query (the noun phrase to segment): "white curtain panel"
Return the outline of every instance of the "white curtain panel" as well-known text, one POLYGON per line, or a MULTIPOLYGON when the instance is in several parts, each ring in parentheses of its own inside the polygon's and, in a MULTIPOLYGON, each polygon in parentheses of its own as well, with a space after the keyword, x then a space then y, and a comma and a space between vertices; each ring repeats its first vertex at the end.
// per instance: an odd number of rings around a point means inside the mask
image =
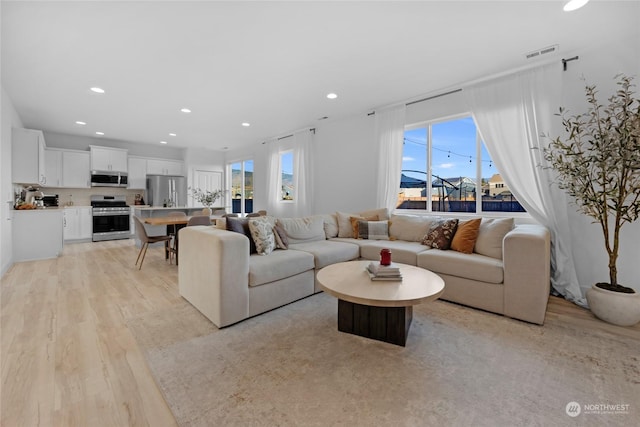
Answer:
POLYGON ((312 168, 311 155, 313 135, 312 131, 308 129, 294 133, 294 182, 295 194, 293 216, 300 217, 313 214, 312 200, 313 202, 312 168))
POLYGON ((506 183, 518 200, 532 217, 550 229, 552 242, 552 286, 556 291, 577 304, 587 306, 585 295, 578 282, 572 253, 570 247, 570 233, 567 215, 567 201, 565 195, 553 182, 554 178, 552 170, 543 168, 545 164, 541 151, 550 141, 549 137, 559 135, 561 122, 555 115, 560 105, 561 77, 561 64, 554 63, 462 88, 463 94, 493 161, 506 183))
POLYGON ((279 186, 280 181, 278 176, 280 172, 280 155, 278 142, 275 138, 266 142, 267 164, 267 184, 266 188, 267 194, 267 211, 269 215, 276 216, 282 216, 280 200, 281 196, 281 190, 279 186))
POLYGON ((378 157, 379 160, 377 182, 377 207, 387 207, 390 213, 394 211, 396 207, 400 186, 402 163, 406 106, 402 105, 375 111, 375 134, 377 139, 378 157))

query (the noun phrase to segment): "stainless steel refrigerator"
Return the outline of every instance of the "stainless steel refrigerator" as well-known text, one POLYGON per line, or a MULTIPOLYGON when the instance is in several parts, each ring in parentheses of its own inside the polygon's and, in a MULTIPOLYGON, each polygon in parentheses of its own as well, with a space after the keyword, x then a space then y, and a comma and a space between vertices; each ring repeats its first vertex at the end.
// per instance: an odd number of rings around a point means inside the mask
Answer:
POLYGON ((152 175, 147 175, 146 182, 146 189, 147 203, 152 206, 182 207, 186 207, 187 203, 187 184, 186 177, 182 176, 152 175))

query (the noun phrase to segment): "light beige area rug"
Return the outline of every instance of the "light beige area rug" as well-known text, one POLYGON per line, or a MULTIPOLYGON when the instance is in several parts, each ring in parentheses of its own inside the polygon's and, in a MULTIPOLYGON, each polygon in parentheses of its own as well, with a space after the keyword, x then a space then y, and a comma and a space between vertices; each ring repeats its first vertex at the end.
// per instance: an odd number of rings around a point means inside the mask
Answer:
POLYGON ((416 306, 407 344, 405 348, 336 331, 337 300, 325 294, 319 294, 221 330, 217 328, 186 302, 180 306, 134 319, 129 324, 178 423, 183 426, 515 426, 523 425, 558 426, 632 426, 640 421, 640 341, 616 336, 600 331, 579 330, 574 327, 548 321, 541 327, 441 301, 416 306))

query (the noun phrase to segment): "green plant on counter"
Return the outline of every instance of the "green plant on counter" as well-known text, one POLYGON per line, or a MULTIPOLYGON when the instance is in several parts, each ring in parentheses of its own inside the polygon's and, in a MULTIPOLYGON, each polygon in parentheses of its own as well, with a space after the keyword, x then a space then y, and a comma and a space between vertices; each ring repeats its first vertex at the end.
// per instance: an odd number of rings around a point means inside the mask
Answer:
POLYGON ((193 188, 189 187, 190 192, 191 190, 193 198, 203 205, 209 208, 219 199, 223 197, 226 191, 221 189, 213 191, 203 190, 199 188, 193 188))

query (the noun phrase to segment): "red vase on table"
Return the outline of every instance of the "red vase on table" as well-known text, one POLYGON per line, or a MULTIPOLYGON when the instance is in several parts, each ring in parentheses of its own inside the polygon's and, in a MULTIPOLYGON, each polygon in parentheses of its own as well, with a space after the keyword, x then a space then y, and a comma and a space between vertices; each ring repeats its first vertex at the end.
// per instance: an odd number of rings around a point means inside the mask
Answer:
POLYGON ((382 249, 380 253, 380 264, 384 266, 389 266, 391 263, 391 251, 388 249, 382 249))

